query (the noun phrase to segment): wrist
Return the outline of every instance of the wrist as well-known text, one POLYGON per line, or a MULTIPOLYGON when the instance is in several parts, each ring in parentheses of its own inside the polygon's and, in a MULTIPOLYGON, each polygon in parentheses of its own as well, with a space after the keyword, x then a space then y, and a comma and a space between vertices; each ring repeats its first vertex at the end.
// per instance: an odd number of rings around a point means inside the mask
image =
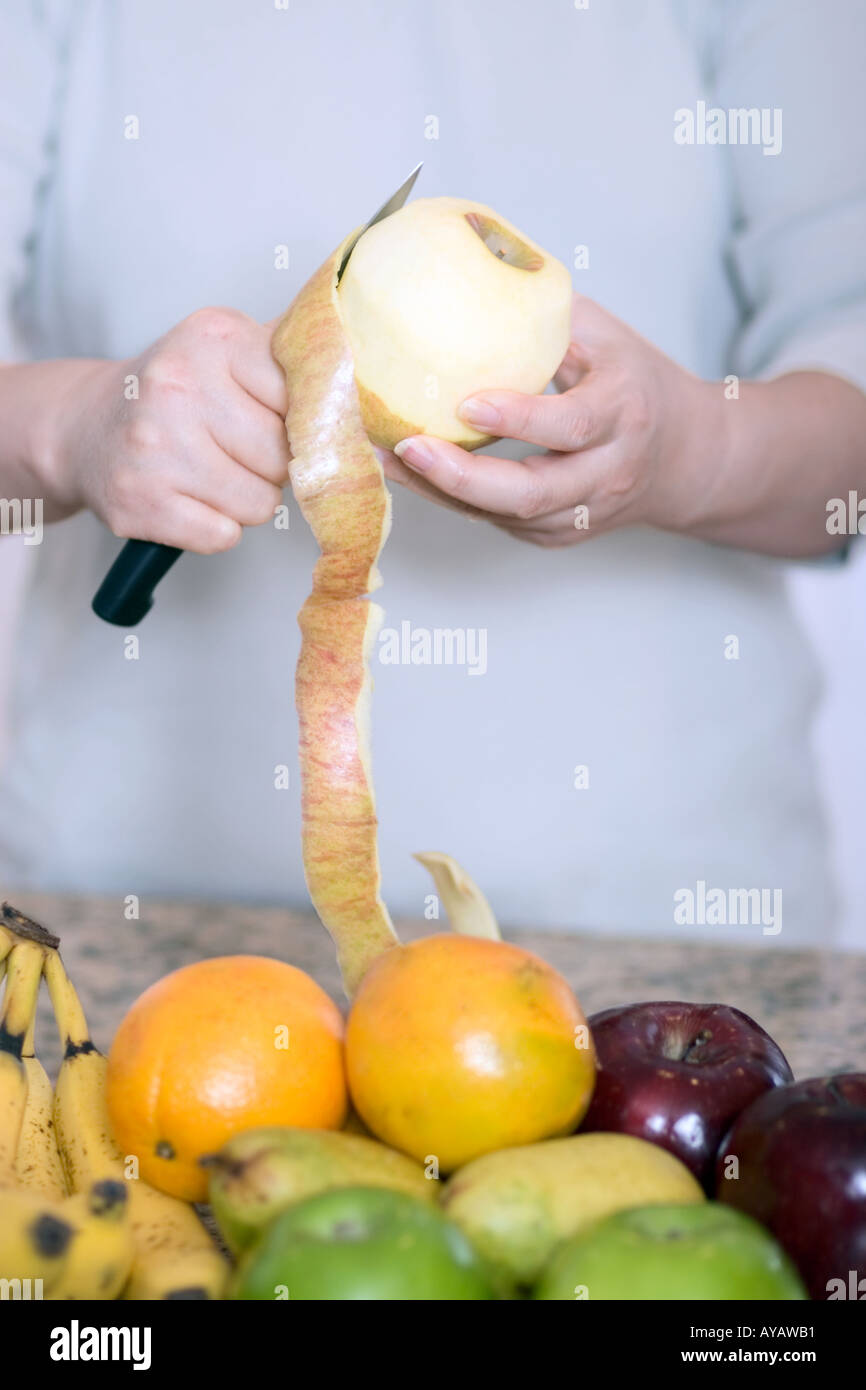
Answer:
POLYGON ((654 524, 664 529, 684 534, 700 535, 742 504, 741 489, 734 477, 735 447, 735 412, 739 402, 725 397, 725 382, 705 380, 687 375, 675 407, 672 437, 665 445, 666 458, 660 460, 661 472, 667 481, 662 496, 662 513, 653 519, 654 524))
POLYGON ((87 504, 81 487, 81 472, 78 466, 81 443, 94 427, 98 428, 100 385, 107 373, 117 371, 117 364, 102 359, 67 359, 38 364, 39 377, 35 384, 38 406, 32 411, 28 445, 29 462, 36 480, 52 510, 59 516, 70 515, 87 504))

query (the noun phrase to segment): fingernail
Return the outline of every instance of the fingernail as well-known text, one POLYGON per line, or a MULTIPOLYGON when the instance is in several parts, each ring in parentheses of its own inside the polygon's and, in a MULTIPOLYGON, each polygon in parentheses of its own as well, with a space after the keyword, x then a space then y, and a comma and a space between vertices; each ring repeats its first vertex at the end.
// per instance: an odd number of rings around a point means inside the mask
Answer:
POLYGON ((434 461, 433 455, 428 446, 416 437, 411 437, 397 443, 393 451, 399 458, 411 467, 422 472, 430 468, 434 461))
POLYGON ((463 402, 459 409, 460 416, 469 423, 480 428, 488 429, 497 427, 501 421, 500 411, 481 397, 470 397, 463 402))

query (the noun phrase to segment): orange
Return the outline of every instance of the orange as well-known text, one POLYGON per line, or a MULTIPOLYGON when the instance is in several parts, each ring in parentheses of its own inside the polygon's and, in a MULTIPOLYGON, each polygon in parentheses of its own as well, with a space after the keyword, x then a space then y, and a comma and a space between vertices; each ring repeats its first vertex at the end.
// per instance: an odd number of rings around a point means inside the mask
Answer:
POLYGON ((540 958, 509 943, 444 933, 387 950, 364 975, 350 1012, 346 1036, 347 1069, 352 1103, 368 1127, 378 1138, 422 1161, 438 1158, 440 1172, 447 1172, 487 1152, 573 1132, 588 1107, 595 1079, 595 1055, 583 1011, 565 980, 540 958))
POLYGON ((239 955, 200 961, 167 975, 142 993, 121 1023, 110 1050, 107 1075, 107 1102, 115 1138, 123 1154, 138 1157, 140 1176, 155 1187, 189 1201, 205 1201, 208 1175, 198 1161, 241 1131, 261 1126, 282 1125, 337 1129, 344 1123, 347 1110, 342 1017, 335 1004, 307 974, 287 963, 264 957, 239 955))

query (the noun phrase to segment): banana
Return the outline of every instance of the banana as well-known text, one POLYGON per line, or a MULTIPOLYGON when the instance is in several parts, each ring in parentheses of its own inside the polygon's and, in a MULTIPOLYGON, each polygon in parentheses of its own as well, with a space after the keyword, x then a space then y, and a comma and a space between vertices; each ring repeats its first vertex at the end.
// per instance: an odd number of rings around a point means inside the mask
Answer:
POLYGON ((135 1253, 134 1239, 129 1218, 128 1185, 115 1179, 100 1179, 91 1184, 85 1191, 67 1198, 57 1209, 74 1226, 74 1233, 67 1257, 47 1296, 49 1300, 107 1300, 117 1298, 128 1278, 135 1253))
POLYGON ((21 940, 15 943, 7 956, 5 990, 0 1017, 0 1186, 17 1184, 16 1162, 28 1097, 28 1074, 22 1059, 26 1040, 35 1010, 45 950, 33 942, 21 940))
POLYGON ((127 1210, 127 1186, 115 1180, 103 1180, 93 1183, 86 1191, 57 1203, 47 1202, 25 1189, 0 1189, 0 1276, 8 1280, 41 1281, 37 1296, 49 1300, 102 1300, 116 1298, 127 1279, 135 1250, 127 1210))
POLYGON ((58 953, 52 950, 46 957, 44 972, 58 1025, 64 1054, 55 1091, 54 1116, 58 1145, 70 1190, 79 1193, 88 1182, 105 1177, 127 1182, 134 1250, 131 1274, 123 1296, 134 1299, 217 1299, 222 1297, 229 1266, 205 1230, 192 1207, 153 1188, 137 1177, 126 1175, 123 1157, 112 1138, 105 1096, 106 1058, 97 1050, 90 1037, 86 1017, 58 953))
POLYGON ((0 925, 0 966, 7 976, 0 1021, 0 1277, 18 1286, 16 1296, 83 1300, 116 1298, 128 1276, 134 1251, 128 1212, 128 1186, 117 1180, 96 1181, 80 1194, 70 1198, 54 1133, 52 1088, 46 1072, 34 1051, 36 1008, 40 981, 54 938, 4 903, 2 908, 3 922, 14 926, 0 925))
POLYGON ((62 1274, 76 1231, 75 1226, 57 1206, 47 1204, 35 1194, 19 1188, 7 1187, 0 1189, 0 1278, 10 1281, 42 1280, 42 1287, 35 1297, 48 1295, 62 1274))
POLYGON ((54 1095, 49 1078, 39 1058, 34 1055, 25 1055, 22 1060, 28 1079, 28 1093, 15 1161, 15 1175, 18 1183, 50 1200, 59 1200, 67 1196, 68 1189, 55 1135, 53 1116, 54 1095))
POLYGON ((54 1096, 50 1080, 40 1060, 35 1054, 34 1047, 36 1014, 34 1010, 24 1042, 22 1061, 28 1078, 28 1094, 17 1151, 15 1170, 18 1183, 40 1194, 50 1200, 59 1200, 66 1197, 68 1190, 54 1132, 53 1111, 54 1096))

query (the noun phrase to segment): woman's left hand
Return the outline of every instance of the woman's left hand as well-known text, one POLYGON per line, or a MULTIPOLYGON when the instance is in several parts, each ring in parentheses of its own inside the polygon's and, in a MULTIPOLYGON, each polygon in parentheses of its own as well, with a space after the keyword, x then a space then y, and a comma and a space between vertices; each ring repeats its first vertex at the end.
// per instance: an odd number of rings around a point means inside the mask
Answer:
POLYGON ((517 461, 467 451, 432 436, 413 436, 400 442, 395 454, 384 455, 387 475, 429 498, 490 521, 520 539, 547 547, 564 547, 624 525, 648 524, 667 529, 688 529, 706 507, 723 442, 724 388, 695 377, 590 299, 574 295, 571 345, 554 381, 561 394, 536 396, 503 390, 486 391, 465 401, 459 414, 480 431, 527 442, 538 449, 517 461))

